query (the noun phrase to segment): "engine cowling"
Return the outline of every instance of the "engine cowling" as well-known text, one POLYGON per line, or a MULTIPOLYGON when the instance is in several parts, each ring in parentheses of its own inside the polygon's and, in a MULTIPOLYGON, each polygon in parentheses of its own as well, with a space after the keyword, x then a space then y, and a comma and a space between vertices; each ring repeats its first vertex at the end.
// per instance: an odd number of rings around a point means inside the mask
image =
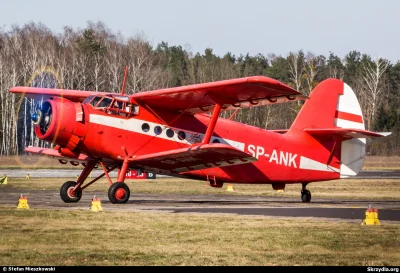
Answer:
POLYGON ((70 151, 76 150, 80 140, 87 134, 87 126, 84 121, 83 110, 80 103, 75 103, 67 99, 56 97, 44 102, 40 110, 33 114, 31 118, 35 126, 34 130, 37 137, 42 140, 50 142, 70 151))

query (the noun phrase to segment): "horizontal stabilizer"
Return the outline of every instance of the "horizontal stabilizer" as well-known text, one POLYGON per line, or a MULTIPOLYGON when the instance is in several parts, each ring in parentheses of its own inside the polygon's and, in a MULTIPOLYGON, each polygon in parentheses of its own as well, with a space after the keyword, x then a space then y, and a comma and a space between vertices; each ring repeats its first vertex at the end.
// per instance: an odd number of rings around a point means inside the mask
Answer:
POLYGON ((89 158, 87 155, 81 154, 76 158, 73 158, 62 155, 58 150, 54 149, 37 147, 29 146, 31 147, 24 148, 25 152, 33 154, 44 155, 63 160, 70 161, 80 162, 82 163, 86 162, 89 158))
POLYGON ((360 138, 368 138, 383 137, 387 136, 391 134, 391 132, 374 132, 366 130, 361 129, 345 128, 340 128, 318 129, 309 129, 307 128, 303 130, 313 136, 330 136, 334 135, 339 136, 345 139, 360 138))
POLYGON ((136 166, 146 169, 168 171, 172 173, 179 173, 217 167, 223 167, 253 162, 258 160, 256 158, 244 152, 226 144, 206 144, 202 145, 179 149, 144 155, 134 157, 129 161, 136 166))

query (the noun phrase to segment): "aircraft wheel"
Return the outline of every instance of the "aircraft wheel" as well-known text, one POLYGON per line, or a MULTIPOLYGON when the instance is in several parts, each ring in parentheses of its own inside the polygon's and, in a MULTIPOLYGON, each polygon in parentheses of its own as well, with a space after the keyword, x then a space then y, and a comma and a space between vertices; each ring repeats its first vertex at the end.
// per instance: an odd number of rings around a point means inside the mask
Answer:
POLYGON ((130 191, 128 186, 125 183, 121 182, 116 182, 111 185, 108 191, 108 196, 111 203, 126 203, 129 199, 130 195, 130 191))
POLYGON ((66 181, 62 186, 60 190, 60 195, 62 200, 67 203, 73 203, 77 202, 81 199, 82 195, 82 191, 83 190, 79 189, 75 192, 72 191, 73 189, 77 184, 76 182, 72 181, 66 181))
POLYGON ((301 195, 302 202, 310 202, 311 200, 311 192, 308 190, 302 190, 301 195))

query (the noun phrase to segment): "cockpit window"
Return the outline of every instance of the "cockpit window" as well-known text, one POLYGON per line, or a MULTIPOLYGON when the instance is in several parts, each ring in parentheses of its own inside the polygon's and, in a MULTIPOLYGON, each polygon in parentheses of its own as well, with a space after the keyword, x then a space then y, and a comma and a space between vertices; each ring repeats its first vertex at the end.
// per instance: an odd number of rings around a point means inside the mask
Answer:
POLYGON ((95 108, 99 110, 103 111, 109 114, 122 116, 127 117, 139 114, 139 105, 134 104, 130 102, 129 96, 123 96, 111 94, 106 94, 102 96, 97 96, 91 95, 86 98, 83 103, 90 104, 95 108))
POLYGON ((99 101, 100 101, 102 97, 98 96, 97 96, 89 103, 94 107, 95 107, 99 101))
POLYGON ((97 106, 96 108, 100 108, 109 107, 112 101, 112 99, 110 98, 104 97, 97 106))
POLYGON ((83 104, 87 104, 88 103, 92 100, 94 96, 91 95, 87 97, 83 102, 83 104))

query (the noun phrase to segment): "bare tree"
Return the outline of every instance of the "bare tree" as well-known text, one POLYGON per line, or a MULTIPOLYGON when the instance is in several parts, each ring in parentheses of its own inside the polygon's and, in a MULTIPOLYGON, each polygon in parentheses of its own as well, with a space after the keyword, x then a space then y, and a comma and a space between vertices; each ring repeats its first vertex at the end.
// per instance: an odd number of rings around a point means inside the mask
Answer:
POLYGON ((129 83, 130 91, 134 93, 141 91, 153 89, 156 85, 157 80, 157 76, 154 72, 155 67, 154 66, 155 61, 153 52, 152 47, 145 37, 141 34, 136 36, 135 38, 128 39, 127 46, 129 62, 130 66, 129 67, 129 83))
POLYGON ((291 76, 290 79, 294 85, 295 89, 299 91, 301 90, 303 84, 303 80, 304 76, 303 77, 304 59, 304 52, 300 51, 296 53, 290 52, 288 58, 287 56, 289 63, 289 71, 291 76))
POLYGON ((382 59, 376 59, 375 61, 367 63, 367 64, 363 69, 363 89, 366 94, 367 100, 371 109, 370 114, 368 121, 368 128, 370 128, 375 116, 376 111, 380 101, 380 95, 385 87, 384 75, 389 65, 389 61, 382 59))
POLYGON ((306 93, 308 96, 318 83, 314 80, 319 71, 320 67, 324 64, 322 58, 319 56, 315 56, 312 52, 308 52, 305 59, 305 65, 303 70, 305 74, 305 77, 307 85, 307 91, 306 93))

